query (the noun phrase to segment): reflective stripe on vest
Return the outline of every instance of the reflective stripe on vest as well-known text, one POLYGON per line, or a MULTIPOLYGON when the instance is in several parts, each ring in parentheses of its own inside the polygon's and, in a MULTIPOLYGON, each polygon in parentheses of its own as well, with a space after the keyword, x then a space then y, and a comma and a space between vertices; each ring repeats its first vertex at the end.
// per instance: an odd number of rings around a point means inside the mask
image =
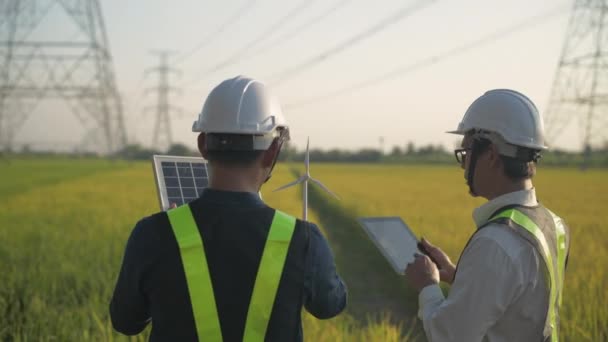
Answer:
MULTIPOLYGON (((172 229, 178 243, 188 289, 190 296, 195 325, 199 340, 222 341, 222 336, 214 293, 201 236, 193 217, 189 205, 186 204, 167 212, 172 229)), ((259 265, 246 322, 243 341, 264 341, 267 329, 291 239, 295 229, 296 219, 276 209, 259 265)))
POLYGON ((556 215, 551 211, 547 209, 553 218, 556 226, 556 230, 558 247, 558 277, 561 285, 559 293, 558 303, 561 307, 562 301, 563 288, 564 278, 564 272, 566 265, 567 248, 566 243, 566 230, 563 222, 561 218, 556 215))
POLYGON ((551 327, 551 341, 556 342, 560 339, 558 338, 557 323, 557 312, 561 303, 561 296, 563 285, 563 272, 565 268, 566 249, 566 245, 565 241, 566 237, 565 229, 559 217, 551 213, 556 225, 557 257, 557 273, 554 267, 553 258, 551 253, 545 236, 539 227, 527 216, 520 211, 513 209, 509 209, 501 212, 488 221, 492 221, 503 218, 510 220, 522 227, 531 234, 538 242, 541 246, 543 255, 547 268, 549 279, 549 290, 550 294, 549 299, 548 319, 551 327))

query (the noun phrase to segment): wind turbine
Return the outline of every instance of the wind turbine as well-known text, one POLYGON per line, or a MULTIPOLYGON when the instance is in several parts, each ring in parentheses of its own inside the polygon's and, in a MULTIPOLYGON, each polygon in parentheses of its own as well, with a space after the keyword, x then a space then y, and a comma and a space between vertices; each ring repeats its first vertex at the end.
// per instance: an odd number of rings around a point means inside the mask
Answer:
POLYGON ((339 199, 339 197, 331 191, 324 185, 320 181, 315 179, 310 176, 310 169, 309 146, 309 139, 307 139, 307 143, 305 157, 305 174, 300 177, 296 180, 290 183, 280 187, 274 190, 273 192, 279 191, 296 185, 302 183, 303 183, 303 220, 307 221, 308 203, 308 182, 310 181, 318 186, 326 192, 330 194, 335 198, 339 199))

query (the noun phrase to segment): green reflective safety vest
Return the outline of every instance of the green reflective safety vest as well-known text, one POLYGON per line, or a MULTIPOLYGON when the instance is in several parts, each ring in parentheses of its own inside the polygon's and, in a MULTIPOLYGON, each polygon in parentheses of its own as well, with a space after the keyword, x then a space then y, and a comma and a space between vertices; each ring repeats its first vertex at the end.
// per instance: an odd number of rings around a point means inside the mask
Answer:
POLYGON ((559 311, 561 304, 565 270, 569 244, 569 235, 568 228, 558 216, 542 206, 532 208, 519 206, 503 210, 490 219, 489 222, 502 222, 511 228, 518 234, 530 242, 542 257, 545 267, 545 273, 549 294, 549 305, 543 334, 546 341, 557 342, 559 338, 559 311))
MULTIPOLYGON (((191 303, 198 340, 213 341, 222 341, 222 335, 213 288, 201 236, 193 217, 189 205, 186 204, 167 212, 173 232, 178 243, 191 303)), ((243 341, 250 342, 264 340, 292 236, 295 229, 296 219, 276 209, 260 262, 248 311, 244 332, 243 341)))

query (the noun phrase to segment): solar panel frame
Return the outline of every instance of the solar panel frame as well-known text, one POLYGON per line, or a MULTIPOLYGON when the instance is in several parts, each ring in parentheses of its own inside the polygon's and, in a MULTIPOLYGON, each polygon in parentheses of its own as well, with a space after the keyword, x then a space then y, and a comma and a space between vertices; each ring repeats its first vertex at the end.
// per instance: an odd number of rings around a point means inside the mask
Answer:
POLYGON ((176 203, 178 206, 196 199, 204 188, 208 187, 208 178, 207 161, 201 157, 190 157, 163 155, 154 155, 152 159, 154 174, 159 202, 161 210, 165 211, 169 209, 172 203, 176 203))

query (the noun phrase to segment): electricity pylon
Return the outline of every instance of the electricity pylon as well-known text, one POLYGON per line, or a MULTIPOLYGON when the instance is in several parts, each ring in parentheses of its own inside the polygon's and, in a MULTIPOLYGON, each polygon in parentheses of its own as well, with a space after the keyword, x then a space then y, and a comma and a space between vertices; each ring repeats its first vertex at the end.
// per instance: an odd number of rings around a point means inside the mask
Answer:
MULTIPOLYGON (((58 99, 73 113, 83 126, 82 134, 76 134, 93 146, 97 152, 112 153, 126 145, 127 137, 124 121, 122 103, 116 84, 106 31, 99 0, 3 0, 0 4, 0 150, 10 150, 21 128, 37 107, 47 100, 58 99), (73 36, 62 36, 66 27, 75 30, 73 36)), ((60 111, 56 107, 44 114, 51 115, 60 111)), ((55 130, 59 127, 48 127, 55 130)))
POLYGON ((578 124, 583 147, 588 153, 592 148, 606 143, 608 126, 608 0, 575 0, 570 19, 565 40, 553 85, 550 102, 545 118, 548 143, 556 143, 563 131, 574 124, 578 124))

